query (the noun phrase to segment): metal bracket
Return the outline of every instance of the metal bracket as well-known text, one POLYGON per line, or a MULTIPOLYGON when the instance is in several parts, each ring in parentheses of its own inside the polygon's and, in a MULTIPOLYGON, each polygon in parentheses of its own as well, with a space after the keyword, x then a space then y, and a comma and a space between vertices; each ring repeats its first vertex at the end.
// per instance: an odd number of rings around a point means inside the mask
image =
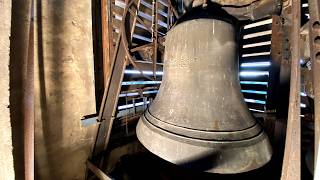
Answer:
POLYGON ((98 118, 97 114, 90 114, 92 115, 87 115, 82 118, 81 121, 81 126, 84 127, 90 126, 98 123, 99 121, 98 122, 98 118))

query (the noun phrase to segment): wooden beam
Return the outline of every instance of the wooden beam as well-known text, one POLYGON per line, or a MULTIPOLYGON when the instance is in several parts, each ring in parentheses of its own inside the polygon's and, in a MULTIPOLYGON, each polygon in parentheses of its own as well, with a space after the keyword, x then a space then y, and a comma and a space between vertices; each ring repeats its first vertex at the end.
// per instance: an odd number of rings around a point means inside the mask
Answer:
POLYGON ((121 86, 121 82, 123 78, 123 73, 125 69, 126 65, 124 46, 121 42, 121 34, 118 40, 117 46, 115 50, 114 57, 114 64, 111 69, 110 76, 109 80, 106 85, 99 113, 98 121, 101 121, 101 124, 99 126, 98 133, 92 157, 94 158, 101 155, 106 148, 110 137, 111 130, 113 123, 115 111, 121 86))
POLYGON ((106 84, 109 78, 111 62, 111 56, 113 48, 112 34, 111 21, 111 1, 105 0, 101 0, 101 20, 102 26, 101 24, 102 30, 102 43, 103 63, 103 68, 104 80, 104 84, 106 84))
POLYGON ((94 165, 94 164, 87 160, 86 164, 88 168, 89 169, 101 180, 111 180, 113 179, 108 176, 101 170, 94 165))
POLYGON ((300 110, 300 48, 300 29, 301 7, 300 0, 295 0, 292 4, 290 14, 291 12, 291 17, 288 22, 291 23, 292 29, 290 36, 289 41, 291 48, 291 70, 290 85, 289 104, 288 117, 287 128, 284 157, 282 169, 281 180, 301 180, 301 133, 300 110))

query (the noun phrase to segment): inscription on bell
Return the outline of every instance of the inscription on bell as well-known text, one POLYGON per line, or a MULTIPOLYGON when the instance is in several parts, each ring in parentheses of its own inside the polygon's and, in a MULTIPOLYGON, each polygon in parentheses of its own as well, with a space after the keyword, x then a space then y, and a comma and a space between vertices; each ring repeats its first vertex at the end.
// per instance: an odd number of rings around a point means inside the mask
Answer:
POLYGON ((166 67, 175 68, 189 68, 193 66, 194 64, 195 63, 199 61, 199 58, 198 57, 194 57, 192 58, 188 58, 172 59, 168 59, 166 63, 167 63, 168 66, 166 67))

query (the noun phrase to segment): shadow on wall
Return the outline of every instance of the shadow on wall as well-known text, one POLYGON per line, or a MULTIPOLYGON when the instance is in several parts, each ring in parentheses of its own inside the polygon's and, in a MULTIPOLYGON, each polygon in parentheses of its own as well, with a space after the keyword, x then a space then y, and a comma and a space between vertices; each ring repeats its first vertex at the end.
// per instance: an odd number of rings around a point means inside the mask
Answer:
MULTIPOLYGON (((62 138, 62 122, 63 116, 62 109, 63 95, 61 90, 63 85, 61 74, 61 48, 60 40, 53 35, 57 35, 61 32, 63 17, 63 15, 59 16, 59 14, 52 10, 50 11, 52 19, 51 21, 54 25, 52 31, 52 40, 51 38, 52 48, 48 51, 52 56, 49 63, 52 67, 52 71, 50 71, 46 74, 44 54, 43 39, 42 8, 43 10, 42 0, 37 0, 36 6, 37 12, 37 22, 38 58, 38 63, 34 65, 38 65, 39 95, 40 105, 41 117, 42 123, 38 123, 36 120, 36 127, 40 124, 42 124, 41 130, 42 128, 43 142, 38 143, 44 143, 43 148, 45 153, 44 162, 45 160, 48 170, 44 170, 51 179, 60 179, 54 172, 53 174, 56 161, 54 156, 50 156, 48 152, 49 148, 53 145, 53 142, 59 142, 62 138), (50 86, 52 94, 48 94, 46 86, 46 75, 54 81, 54 86, 50 86), (51 103, 47 103, 47 96, 50 95, 51 103)), ((58 0, 54 2, 54 9, 58 8, 60 13, 64 11, 64 5, 63 0, 58 0)), ((41 174, 40 176, 38 169, 42 166, 37 163, 44 160, 36 159, 35 162, 35 176, 37 179, 41 179, 41 174)), ((36 145, 38 139, 36 135, 36 145)), ((35 149, 35 153, 37 153, 37 149, 35 149)))
POLYGON ((37 0, 36 6, 37 12, 37 57, 35 64, 37 70, 35 76, 35 105, 35 173, 36 179, 56 180, 57 179, 83 179, 85 174, 85 162, 89 155, 90 151, 95 135, 95 126, 83 128, 80 123, 81 117, 88 114, 93 114, 95 110, 93 71, 92 32, 90 0, 85 1, 67 0, 69 1, 61 0, 47 1, 37 0))
POLYGON ((30 0, 13 0, 12 3, 11 35, 10 42, 10 63, 9 67, 10 73, 10 116, 12 129, 13 149, 14 162, 15 174, 16 179, 23 179, 24 171, 24 162, 23 151, 24 153, 23 134, 24 106, 23 97, 24 83, 26 76, 26 63, 28 52, 29 26, 30 23, 29 14, 31 6, 30 0))

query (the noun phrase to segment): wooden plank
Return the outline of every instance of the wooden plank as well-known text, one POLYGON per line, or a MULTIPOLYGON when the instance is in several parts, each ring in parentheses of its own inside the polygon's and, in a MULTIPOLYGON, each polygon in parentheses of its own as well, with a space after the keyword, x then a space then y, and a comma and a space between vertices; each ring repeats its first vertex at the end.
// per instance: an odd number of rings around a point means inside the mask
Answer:
POLYGON ((284 158, 282 168, 281 180, 301 180, 301 133, 300 110, 300 48, 300 25, 301 7, 300 0, 295 0, 297 1, 292 2, 291 11, 291 18, 292 28, 289 41, 291 45, 291 68, 290 87, 289 102, 288 119, 287 126, 285 147, 284 158))

